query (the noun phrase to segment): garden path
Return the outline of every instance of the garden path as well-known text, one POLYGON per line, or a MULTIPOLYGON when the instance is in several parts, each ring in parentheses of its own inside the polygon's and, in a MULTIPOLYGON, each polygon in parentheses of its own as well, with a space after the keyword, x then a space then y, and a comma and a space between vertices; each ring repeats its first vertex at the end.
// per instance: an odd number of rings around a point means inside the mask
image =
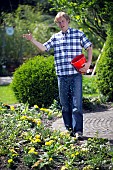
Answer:
POLYGON ((7 85, 11 83, 12 79, 13 78, 9 76, 7 77, 0 77, 0 85, 7 85))
MULTIPOLYGON (((113 107, 111 108, 110 108, 104 111, 100 112, 101 111, 97 112, 84 113, 84 125, 83 136, 87 138, 92 137, 94 137, 96 134, 97 132, 98 136, 98 137, 102 138, 106 138, 112 142, 113 144, 113 107)), ((52 126, 54 130, 55 129, 62 131, 65 131, 64 122, 63 124, 63 120, 64 119, 60 118, 58 119, 54 122, 53 122, 52 126)))

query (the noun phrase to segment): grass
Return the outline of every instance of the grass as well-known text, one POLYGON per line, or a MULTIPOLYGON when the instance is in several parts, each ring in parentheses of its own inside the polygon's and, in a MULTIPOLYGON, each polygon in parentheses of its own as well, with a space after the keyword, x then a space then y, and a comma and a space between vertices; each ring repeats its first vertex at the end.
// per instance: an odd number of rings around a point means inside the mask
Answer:
POLYGON ((98 89, 96 85, 96 76, 83 76, 83 97, 98 97, 98 93, 99 95, 98 90, 98 89))
POLYGON ((2 103, 9 104, 14 104, 18 103, 18 102, 14 94, 13 90, 12 90, 10 85, 8 85, 2 86, 4 85, 0 86, 0 100, 2 103))
MULTIPOLYGON (((86 97, 97 97, 98 95, 97 89, 95 85, 95 76, 91 77, 92 76, 83 76, 83 96, 86 97)), ((0 86, 0 100, 2 103, 9 104, 13 104, 18 103, 18 102, 14 94, 13 90, 12 90, 10 85, 5 85, 3 86, 4 85, 0 86)))

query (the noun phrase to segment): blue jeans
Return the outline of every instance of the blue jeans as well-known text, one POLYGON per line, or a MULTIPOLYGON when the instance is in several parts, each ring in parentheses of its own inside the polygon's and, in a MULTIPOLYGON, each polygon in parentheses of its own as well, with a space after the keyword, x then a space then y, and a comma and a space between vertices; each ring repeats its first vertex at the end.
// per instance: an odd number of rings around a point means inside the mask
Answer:
POLYGON ((73 132, 83 132, 83 120, 82 103, 82 75, 78 73, 78 74, 73 75, 59 76, 58 77, 58 81, 59 95, 60 101, 62 108, 62 114, 64 122, 66 129, 72 129, 73 132))

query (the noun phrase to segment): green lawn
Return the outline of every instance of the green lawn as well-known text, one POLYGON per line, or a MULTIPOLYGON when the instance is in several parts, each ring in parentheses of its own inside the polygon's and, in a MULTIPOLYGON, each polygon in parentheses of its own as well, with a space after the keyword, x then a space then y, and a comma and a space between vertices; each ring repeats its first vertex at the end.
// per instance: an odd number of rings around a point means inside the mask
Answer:
MULTIPOLYGON (((95 83, 96 85, 95 80, 95 75, 94 77, 88 76, 83 76, 83 96, 86 97, 94 97, 98 96, 97 90, 95 89, 97 89, 95 83)), ((14 94, 13 90, 12 90, 10 85, 3 85, 5 86, 0 86, 0 100, 2 103, 9 104, 14 104, 18 103, 18 102, 14 94)))
POLYGON ((4 86, 0 86, 0 100, 2 103, 9 104, 14 104, 18 103, 17 99, 16 98, 12 89, 11 89, 10 85, 6 85, 4 86))

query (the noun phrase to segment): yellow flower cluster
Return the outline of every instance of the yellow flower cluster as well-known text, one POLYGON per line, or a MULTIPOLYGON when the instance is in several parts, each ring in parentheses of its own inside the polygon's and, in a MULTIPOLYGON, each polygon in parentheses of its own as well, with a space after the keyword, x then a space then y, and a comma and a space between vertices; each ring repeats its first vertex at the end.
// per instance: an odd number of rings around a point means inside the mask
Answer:
POLYGON ((34 119, 31 121, 35 123, 39 126, 42 124, 41 119, 34 119))
POLYGON ((52 112, 52 110, 44 108, 41 108, 40 111, 42 111, 46 113, 50 116, 51 116, 52 112))
POLYGON ((18 153, 12 148, 8 150, 12 153, 12 157, 14 157, 18 156, 18 153))
POLYGON ((33 154, 37 155, 39 153, 37 152, 36 151, 34 147, 31 147, 29 151, 28 150, 28 154, 33 154))
POLYGON ((71 154, 71 158, 75 158, 74 157, 79 155, 79 152, 77 150, 76 152, 71 154))
POLYGON ((8 162, 9 164, 13 163, 13 159, 9 159, 8 162))
POLYGON ((45 145, 48 146, 52 145, 54 141, 52 140, 45 142, 45 145))
POLYGON ((26 115, 22 115, 24 116, 21 116, 20 120, 26 120, 28 117, 26 115))
POLYGON ((20 120, 27 120, 31 121, 35 123, 39 126, 42 124, 41 119, 37 119, 30 117, 29 117, 25 115, 24 115, 22 116, 21 116, 20 120))
POLYGON ((41 139, 41 136, 39 135, 35 135, 35 137, 30 141, 33 143, 40 143, 41 141, 40 137, 41 139))

